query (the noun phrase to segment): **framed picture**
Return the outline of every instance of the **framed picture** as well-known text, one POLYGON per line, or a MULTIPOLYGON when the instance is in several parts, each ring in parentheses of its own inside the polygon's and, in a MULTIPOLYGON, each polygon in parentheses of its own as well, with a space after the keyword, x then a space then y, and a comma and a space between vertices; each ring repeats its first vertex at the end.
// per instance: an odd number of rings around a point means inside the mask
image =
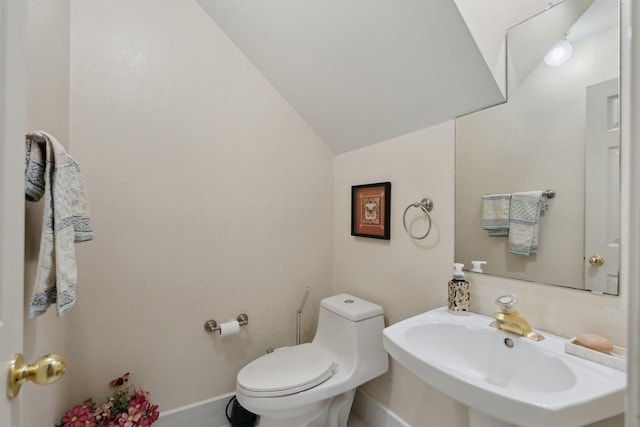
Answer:
POLYGON ((356 236, 390 240, 390 216, 391 184, 389 181, 380 183, 352 186, 352 204, 351 227, 351 235, 356 236))

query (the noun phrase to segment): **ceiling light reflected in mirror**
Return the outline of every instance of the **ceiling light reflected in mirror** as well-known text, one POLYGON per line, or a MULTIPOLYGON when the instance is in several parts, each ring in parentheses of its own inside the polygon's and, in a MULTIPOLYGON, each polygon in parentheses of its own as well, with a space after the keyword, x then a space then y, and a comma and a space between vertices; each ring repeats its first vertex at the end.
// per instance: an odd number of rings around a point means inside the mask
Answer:
POLYGON ((553 46, 544 57, 544 61, 547 66, 552 67, 558 67, 563 65, 570 59, 573 49, 570 43, 563 39, 557 42, 553 46))

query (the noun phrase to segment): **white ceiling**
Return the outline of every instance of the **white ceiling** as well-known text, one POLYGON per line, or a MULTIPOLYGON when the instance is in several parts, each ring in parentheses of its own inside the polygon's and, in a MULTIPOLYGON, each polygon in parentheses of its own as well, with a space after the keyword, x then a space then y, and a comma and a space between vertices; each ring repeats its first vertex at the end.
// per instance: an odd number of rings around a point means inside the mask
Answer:
POLYGON ((347 151, 390 139, 504 101, 503 96, 453 0, 404 0, 400 2, 388 0, 197 0, 203 8, 236 45, 336 153, 347 151))

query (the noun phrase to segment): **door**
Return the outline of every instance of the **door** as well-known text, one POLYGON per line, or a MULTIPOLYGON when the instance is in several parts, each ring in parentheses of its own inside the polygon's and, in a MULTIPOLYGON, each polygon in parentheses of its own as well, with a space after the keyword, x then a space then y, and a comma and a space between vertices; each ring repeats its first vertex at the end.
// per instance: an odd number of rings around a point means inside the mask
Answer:
POLYGON ((26 23, 26 3, 22 0, 0 0, 0 180, 0 386, 0 426, 13 427, 20 427, 20 398, 8 399, 6 395, 7 366, 14 354, 22 352, 23 327, 24 209, 24 132, 25 125, 24 50, 24 30, 26 23))
POLYGON ((618 91, 618 79, 613 79, 587 88, 587 118, 585 143, 585 288, 594 292, 618 295, 619 249, 620 232, 619 211, 620 202, 619 155, 619 125, 620 109, 618 91))

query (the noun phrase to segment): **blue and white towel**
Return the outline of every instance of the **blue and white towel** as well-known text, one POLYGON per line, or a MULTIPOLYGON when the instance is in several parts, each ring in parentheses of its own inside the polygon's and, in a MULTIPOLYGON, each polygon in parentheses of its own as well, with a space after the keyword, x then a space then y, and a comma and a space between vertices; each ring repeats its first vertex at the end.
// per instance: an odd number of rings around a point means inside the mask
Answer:
POLYGON ((76 298, 77 272, 74 243, 93 239, 93 234, 89 209, 86 194, 86 184, 77 162, 70 157, 59 142, 52 136, 44 132, 37 132, 45 137, 45 143, 26 140, 25 179, 25 196, 28 201, 38 201, 44 196, 43 222, 38 265, 34 287, 30 301, 29 318, 34 318, 44 313, 51 304, 56 303, 58 317, 62 316, 74 305, 76 298))
POLYGON ((488 235, 492 237, 501 237, 509 235, 510 215, 510 206, 511 194, 492 194, 483 196, 483 229, 488 231, 488 235))
POLYGON ((547 199, 542 191, 513 193, 511 198, 510 211, 509 240, 509 252, 520 255, 527 256, 537 254, 538 248, 538 237, 540 218, 540 214, 545 211, 548 205, 547 199))

